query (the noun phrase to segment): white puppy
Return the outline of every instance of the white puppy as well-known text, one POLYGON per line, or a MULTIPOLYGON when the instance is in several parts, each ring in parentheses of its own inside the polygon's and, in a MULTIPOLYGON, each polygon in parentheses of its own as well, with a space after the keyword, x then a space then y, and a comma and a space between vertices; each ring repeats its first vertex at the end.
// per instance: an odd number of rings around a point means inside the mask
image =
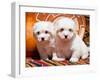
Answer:
POLYGON ((36 22, 33 27, 33 34, 36 39, 37 47, 38 50, 40 55, 41 59, 52 59, 52 54, 54 50, 54 48, 53 41, 54 43, 53 34, 53 24, 51 22, 45 21, 38 21, 40 22, 36 22))
POLYGON ((75 21, 71 19, 66 17, 61 17, 57 18, 54 22, 55 30, 56 34, 55 32, 56 46, 56 51, 57 57, 61 58, 65 58, 71 61, 72 62, 77 62, 80 58, 84 59, 88 57, 88 49, 84 42, 83 41, 77 34, 75 30, 76 26, 75 22, 73 22, 75 21))

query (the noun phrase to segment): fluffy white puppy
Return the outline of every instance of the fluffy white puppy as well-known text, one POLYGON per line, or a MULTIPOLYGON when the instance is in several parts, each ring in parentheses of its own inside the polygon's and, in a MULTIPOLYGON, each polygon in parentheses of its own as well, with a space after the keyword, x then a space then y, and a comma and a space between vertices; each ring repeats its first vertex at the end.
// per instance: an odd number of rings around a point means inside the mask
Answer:
POLYGON ((85 59, 88 57, 88 49, 84 42, 83 41, 77 34, 75 30, 76 26, 76 22, 75 24, 74 20, 71 19, 66 17, 61 17, 57 18, 54 22, 55 29, 55 33, 56 45, 55 43, 56 47, 56 51, 57 57, 61 58, 65 58, 71 61, 72 62, 77 62, 80 58, 85 59))
POLYGON ((41 59, 52 59, 52 54, 54 50, 53 40, 54 42, 53 35, 53 24, 51 22, 45 21, 38 21, 40 22, 36 22, 33 27, 33 35, 35 36, 37 45, 37 48, 39 52, 41 59))

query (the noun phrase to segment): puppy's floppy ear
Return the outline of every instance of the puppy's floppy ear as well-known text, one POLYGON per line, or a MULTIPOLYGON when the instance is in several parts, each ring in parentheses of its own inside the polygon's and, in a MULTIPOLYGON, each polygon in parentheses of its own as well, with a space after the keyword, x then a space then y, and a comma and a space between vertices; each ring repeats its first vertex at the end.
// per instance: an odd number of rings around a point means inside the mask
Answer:
POLYGON ((74 30, 73 31, 76 36, 77 33, 77 25, 78 27, 77 23, 78 25, 76 16, 74 16, 70 19, 72 19, 74 23, 74 30))
POLYGON ((74 15, 70 18, 75 22, 77 21, 77 15, 74 15))
POLYGON ((33 36, 36 40, 36 35, 33 31, 33 36))
POLYGON ((36 37, 35 32, 36 28, 36 24, 34 24, 32 28, 33 37, 37 38, 36 37))
POLYGON ((55 34, 55 27, 53 23, 54 22, 50 22, 50 26, 51 24, 50 29, 50 30, 52 37, 53 38, 55 34))
POLYGON ((58 20, 62 19, 64 17, 56 17, 58 18, 54 19, 53 23, 54 27, 54 30, 57 31, 58 27, 58 20))
POLYGON ((58 29, 58 23, 57 22, 60 18, 61 20, 61 17, 57 17, 59 18, 54 19, 53 24, 54 29, 53 27, 53 29, 54 33, 53 31, 55 37, 58 29))
POLYGON ((35 32, 36 28, 36 24, 34 24, 32 28, 32 32, 35 32))

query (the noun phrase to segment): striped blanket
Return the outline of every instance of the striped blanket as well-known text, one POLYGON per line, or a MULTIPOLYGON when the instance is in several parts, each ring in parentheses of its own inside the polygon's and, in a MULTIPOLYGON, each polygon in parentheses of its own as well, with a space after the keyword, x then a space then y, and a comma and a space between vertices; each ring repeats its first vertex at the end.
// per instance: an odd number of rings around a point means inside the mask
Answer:
POLYGON ((78 65, 89 64, 89 58, 88 58, 84 60, 80 59, 77 63, 72 63, 66 60, 62 61, 48 60, 35 60, 31 58, 26 58, 26 67, 39 67, 52 66, 59 66, 72 65, 78 65))

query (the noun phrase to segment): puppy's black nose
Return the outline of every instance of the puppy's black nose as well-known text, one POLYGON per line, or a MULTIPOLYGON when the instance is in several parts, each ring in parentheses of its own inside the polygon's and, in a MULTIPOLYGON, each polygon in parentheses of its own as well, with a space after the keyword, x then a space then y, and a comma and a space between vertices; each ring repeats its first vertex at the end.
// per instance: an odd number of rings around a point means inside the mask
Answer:
POLYGON ((66 38, 69 36, 65 35, 65 39, 66 38))
POLYGON ((41 40, 44 41, 44 38, 42 36, 41 40))

